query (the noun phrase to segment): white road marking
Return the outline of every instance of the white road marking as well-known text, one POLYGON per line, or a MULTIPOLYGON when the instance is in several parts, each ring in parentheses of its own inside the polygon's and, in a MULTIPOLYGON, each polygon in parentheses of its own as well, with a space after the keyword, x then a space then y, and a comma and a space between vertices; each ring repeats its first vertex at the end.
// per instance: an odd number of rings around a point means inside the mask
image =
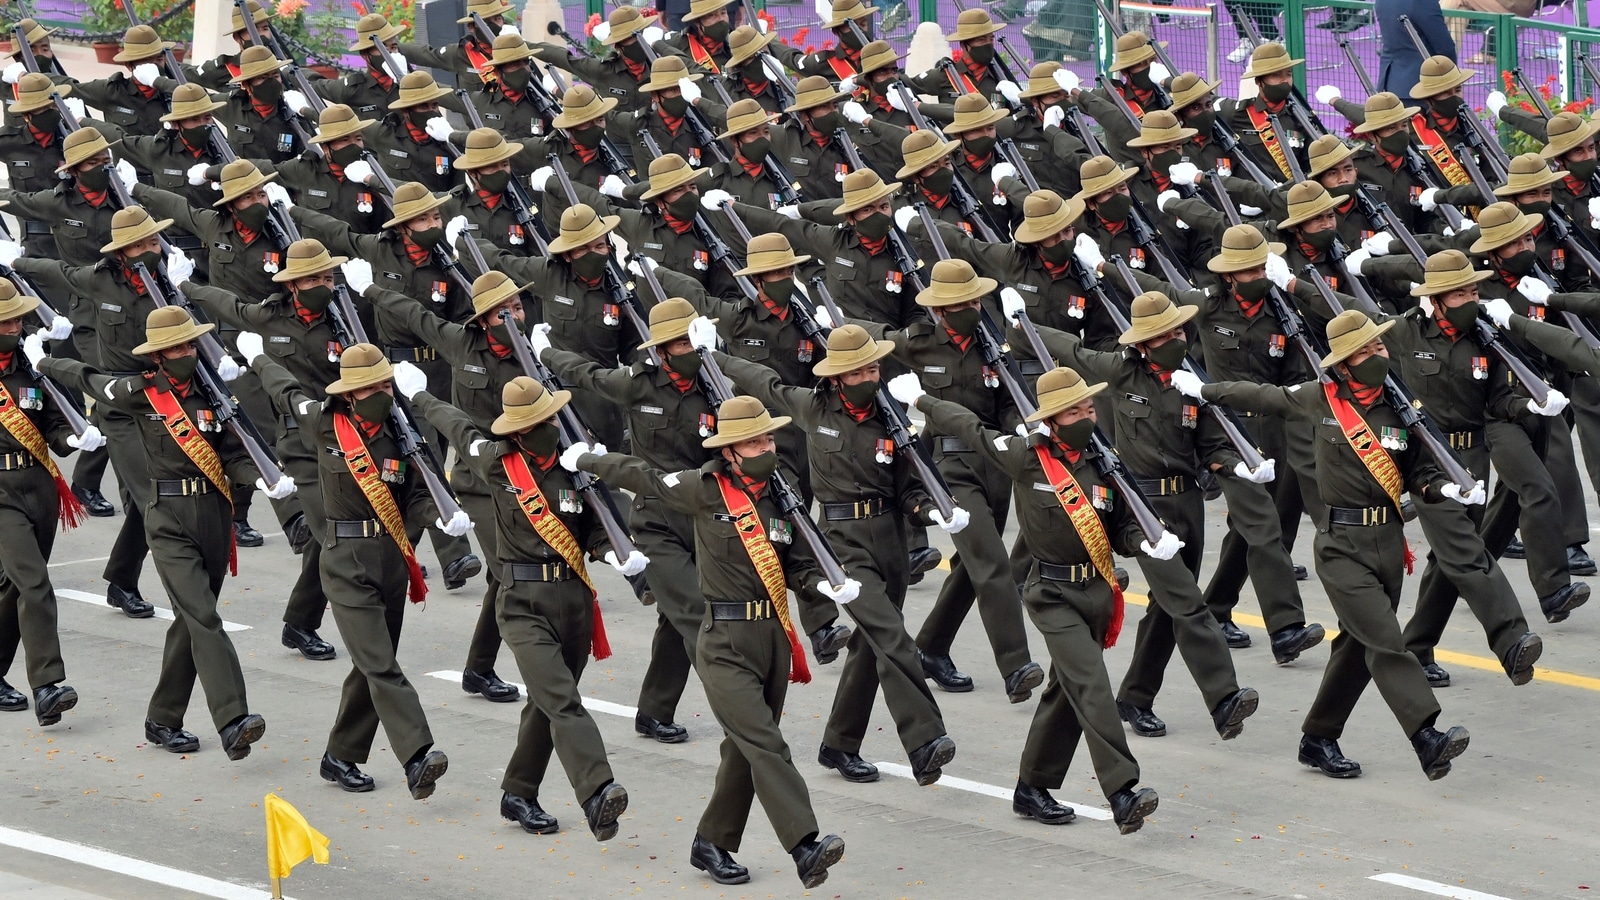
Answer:
POLYGON ((1498 895, 1440 883, 1395 873, 1384 873, 1377 875, 1369 876, 1369 880, 1390 884, 1456 900, 1509 900, 1498 895))
MULTIPOLYGON (((1008 801, 1013 797, 1014 790, 947 775, 943 775, 936 785, 942 787, 952 788, 1008 801)), ((1079 817, 1101 821, 1110 821, 1113 817, 1110 811, 1068 803, 1079 817)), ((914 780, 915 776, 910 766, 888 762, 874 763, 881 772, 898 777, 914 780)))
MULTIPOLYGON (((584 706, 593 712, 602 713, 632 719, 637 715, 637 708, 590 697, 583 697, 582 702, 584 706)), ((432 677, 442 680, 454 682, 459 685, 462 675, 461 671, 451 670, 443 670, 425 673, 427 677, 432 677)), ((515 682, 506 682, 518 688, 525 696, 527 692, 526 686, 515 682)))
POLYGON ((126 856, 90 846, 0 826, 0 844, 48 856, 173 888, 223 900, 271 900, 270 891, 251 888, 126 856))
MULTIPOLYGON (((70 589, 56 589, 56 596, 76 600, 112 609, 107 605, 106 596, 102 594, 96 594, 70 589)), ((252 629, 252 626, 232 622, 224 620, 223 625, 224 632, 238 632, 252 629)), ((169 609, 156 606, 153 617, 171 621, 175 616, 169 609)))
POLYGON ((53 562, 48 564, 47 568, 55 568, 97 562, 103 562, 109 560, 110 556, 96 557, 70 560, 59 562, 53 562))

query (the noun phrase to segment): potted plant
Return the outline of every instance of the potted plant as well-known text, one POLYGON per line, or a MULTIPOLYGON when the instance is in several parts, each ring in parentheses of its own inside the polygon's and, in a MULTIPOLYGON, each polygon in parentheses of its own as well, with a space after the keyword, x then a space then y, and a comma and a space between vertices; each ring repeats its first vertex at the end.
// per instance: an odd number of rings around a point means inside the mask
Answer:
POLYGON ((414 0, 371 0, 367 3, 362 0, 353 0, 352 5, 358 16, 364 16, 370 13, 382 14, 391 25, 404 29, 397 39, 401 43, 413 41, 414 32, 414 0))

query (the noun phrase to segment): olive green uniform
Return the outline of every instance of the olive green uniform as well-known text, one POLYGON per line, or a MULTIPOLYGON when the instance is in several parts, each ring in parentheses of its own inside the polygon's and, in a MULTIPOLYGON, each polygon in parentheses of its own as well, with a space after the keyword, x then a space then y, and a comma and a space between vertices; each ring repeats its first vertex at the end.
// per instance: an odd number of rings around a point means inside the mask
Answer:
MULTIPOLYGON (((648 97, 639 88, 649 80, 650 63, 643 55, 642 48, 634 51, 640 55, 634 61, 641 69, 640 75, 635 75, 623 60, 622 51, 612 46, 602 57, 581 56, 574 54, 568 47, 543 43, 530 45, 536 59, 566 71, 591 86, 600 97, 616 98, 621 109, 634 109, 648 104, 648 97)), ((662 39, 650 45, 657 55, 668 54, 678 55, 676 50, 662 39)), ((643 41, 643 34, 638 34, 635 41, 643 41)))
MULTIPOLYGON (((216 121, 227 126, 229 140, 242 158, 262 158, 283 163, 309 150, 302 143, 283 113, 284 104, 280 102, 271 116, 263 117, 255 108, 251 96, 239 85, 219 98, 226 104, 213 113, 216 121)), ((308 123, 306 127, 310 130, 313 123, 308 123)))
MULTIPOLYGON (((53 190, 60 184, 56 170, 63 162, 60 136, 52 133, 42 145, 34 136, 28 123, 13 115, 14 122, 0 127, 0 159, 4 160, 8 175, 8 199, 18 194, 36 194, 53 190)), ((23 227, 22 241, 29 255, 48 258, 61 258, 85 265, 93 263, 76 255, 94 252, 103 242, 92 245, 77 242, 85 239, 89 227, 83 214, 70 217, 79 221, 76 225, 48 215, 34 217, 27 214, 15 202, 6 211, 21 220, 23 227)), ((86 121, 86 126, 98 129, 110 143, 121 137, 121 130, 102 122, 86 121)))
POLYGON ((453 155, 447 144, 425 134, 420 142, 409 131, 406 120, 409 110, 402 109, 381 115, 378 124, 363 133, 366 146, 396 185, 410 181, 419 182, 435 193, 445 192, 462 183, 460 173, 453 168, 453 155))
POLYGON ((349 73, 338 78, 319 80, 313 83, 314 90, 329 104, 346 104, 361 118, 374 118, 382 115, 399 95, 398 82, 394 80, 386 70, 380 73, 369 66, 364 70, 349 73))
MULTIPOLYGON (((156 96, 148 97, 140 90, 143 86, 133 78, 130 72, 121 71, 104 78, 91 81, 77 81, 73 83, 73 95, 82 99, 87 105, 100 111, 105 121, 118 127, 128 135, 157 135, 164 129, 160 117, 167 114, 169 99, 166 92, 178 84, 170 79, 158 78, 153 88, 156 96)), ((147 61, 162 65, 158 59, 147 61)))

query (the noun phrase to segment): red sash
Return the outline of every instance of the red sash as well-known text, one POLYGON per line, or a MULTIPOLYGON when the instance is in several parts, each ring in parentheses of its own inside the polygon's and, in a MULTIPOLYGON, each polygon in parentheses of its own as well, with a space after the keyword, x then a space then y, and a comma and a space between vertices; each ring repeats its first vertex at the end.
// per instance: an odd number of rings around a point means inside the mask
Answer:
POLYGON ((695 63, 715 74, 720 74, 720 69, 711 53, 706 49, 694 35, 690 33, 687 37, 691 56, 695 63))
POLYGON ((953 89, 958 95, 978 92, 976 86, 966 73, 957 73, 952 69, 946 69, 948 79, 953 89))
POLYGON ((1045 475, 1055 492, 1057 498, 1091 557, 1091 561, 1097 572, 1111 587, 1113 594, 1113 608, 1111 620, 1102 643, 1105 649, 1115 646, 1124 622, 1125 610, 1124 596, 1115 574, 1109 537, 1092 503, 1066 467, 1042 446, 1035 448, 1045 475))
POLYGON ((828 58, 828 63, 840 80, 857 74, 856 71, 847 60, 837 55, 833 55, 828 58))
POLYGON ((1428 124, 1425 116, 1420 113, 1413 117, 1412 124, 1417 137, 1438 171, 1443 175, 1452 186, 1458 186, 1470 183, 1470 176, 1448 147, 1443 136, 1428 124))
POLYGON ((0 425, 31 454, 53 479, 58 497, 58 517, 63 529, 72 529, 84 521, 86 514, 82 505, 63 476, 51 456, 45 439, 35 424, 16 403, 4 384, 0 382, 0 425))
MULTIPOLYGON (((1330 380, 1323 387, 1335 419, 1357 456, 1390 498, 1398 514, 1401 510, 1403 481, 1401 474, 1393 459, 1374 436, 1370 427, 1353 403, 1337 396, 1338 384, 1330 380)), ((1414 557, 1407 541, 1405 553, 1407 574, 1412 574, 1414 557)))
POLYGON ((586 569, 582 550, 573 534, 551 510, 521 451, 513 451, 500 458, 512 486, 516 489, 519 506, 540 538, 560 555, 590 590, 593 606, 593 621, 591 643, 592 653, 595 659, 602 660, 612 656, 595 587, 586 569))
POLYGON ((495 80, 491 60, 491 55, 482 52, 477 41, 468 36, 462 44, 462 48, 469 61, 475 68, 482 82, 487 84, 495 80))
MULTIPOLYGON (((161 417, 168 432, 192 463, 197 467, 232 506, 231 486, 216 451, 190 420, 173 391, 161 391, 148 385, 144 390, 147 400, 161 417)), ((237 576, 236 538, 230 528, 230 574, 237 576)))
POLYGON ((736 530, 758 575, 761 579, 789 641, 792 656, 790 680, 799 683, 810 683, 811 677, 806 659, 790 616, 787 599, 787 589, 781 561, 767 536, 753 502, 747 493, 735 486, 727 476, 717 473, 716 479, 729 514, 734 517, 736 530))
POLYGON ((1275 132, 1265 111, 1257 108, 1253 102, 1246 106, 1246 111, 1264 146, 1273 160, 1280 170, 1284 178, 1293 177, 1286 155, 1289 152, 1275 132))
POLYGON ((335 434, 349 471, 371 506, 384 529, 396 543, 407 563, 409 579, 408 597, 413 604, 426 600, 427 587, 406 530, 404 520, 389 488, 383 481, 379 467, 375 464, 357 426, 343 413, 335 413, 334 418, 335 434))

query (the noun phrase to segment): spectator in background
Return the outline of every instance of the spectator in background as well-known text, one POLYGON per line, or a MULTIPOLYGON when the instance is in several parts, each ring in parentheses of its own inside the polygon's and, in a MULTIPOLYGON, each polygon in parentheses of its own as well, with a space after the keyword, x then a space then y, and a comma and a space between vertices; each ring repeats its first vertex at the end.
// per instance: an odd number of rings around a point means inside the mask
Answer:
MULTIPOLYGON (((1381 39, 1378 90, 1391 92, 1409 101, 1411 89, 1419 82, 1421 65, 1426 55, 1443 55, 1455 62, 1457 57, 1456 43, 1446 26, 1441 9, 1441 0, 1376 0, 1375 4, 1381 39), (1401 17, 1408 17, 1428 47, 1428 53, 1419 52, 1401 21, 1401 17)), ((1448 2, 1490 2, 1490 0, 1444 0, 1448 2)))
POLYGON ((1280 6, 1276 2, 1226 2, 1225 6, 1232 20, 1238 39, 1237 44, 1227 56, 1228 62, 1239 63, 1249 57, 1255 45, 1244 21, 1247 16, 1253 20, 1257 34, 1265 42, 1276 42, 1281 40, 1276 18, 1280 6))
MULTIPOLYGON (((1529 17, 1540 8, 1540 0, 1444 0, 1440 0, 1439 5, 1442 9, 1457 10, 1467 10, 1492 14, 1529 17)), ((1490 28, 1484 33, 1483 44, 1478 52, 1466 61, 1473 64, 1490 64, 1494 62, 1494 55, 1490 49, 1494 30, 1490 28)), ((1456 46, 1461 47, 1468 29, 1469 19, 1453 17, 1447 20, 1449 33, 1456 46)))

